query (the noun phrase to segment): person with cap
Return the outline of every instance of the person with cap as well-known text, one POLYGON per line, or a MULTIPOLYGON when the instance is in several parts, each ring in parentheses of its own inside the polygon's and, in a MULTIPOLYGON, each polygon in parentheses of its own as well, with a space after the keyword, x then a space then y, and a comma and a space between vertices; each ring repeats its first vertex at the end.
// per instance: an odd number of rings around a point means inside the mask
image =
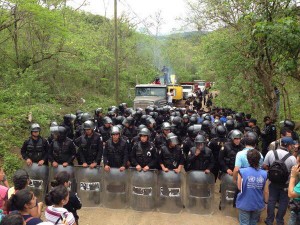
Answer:
POLYGON ((65 167, 69 166, 73 166, 73 162, 75 158, 76 154, 76 148, 74 143, 71 139, 67 137, 66 128, 62 126, 59 126, 55 127, 51 127, 51 132, 53 132, 55 138, 49 146, 48 156, 52 166, 54 167, 58 167, 58 165, 62 165, 65 167))
POLYGON ((281 139, 284 137, 292 137, 292 131, 287 127, 282 127, 280 130, 280 139, 277 139, 277 140, 270 143, 268 147, 268 151, 272 150, 276 150, 281 144, 281 139))
POLYGON ((40 136, 40 134, 41 128, 39 124, 35 123, 33 123, 30 128, 31 136, 24 142, 22 147, 21 150, 21 154, 23 159, 26 160, 26 164, 31 167, 33 163, 37 163, 40 166, 44 165, 48 165, 48 141, 44 138, 40 136))
POLYGON ((114 125, 111 129, 111 137, 106 143, 104 148, 103 157, 104 168, 106 172, 110 172, 110 168, 119 168, 121 172, 125 170, 127 165, 128 157, 128 143, 125 139, 121 138, 121 132, 119 127, 114 125))
POLYGON ((215 161, 212 151, 210 148, 206 147, 206 138, 204 135, 198 134, 195 139, 195 146, 191 148, 188 154, 187 158, 186 167, 187 171, 194 170, 203 171, 207 174, 211 172, 212 171, 214 167, 215 161))
MULTIPOLYGON (((270 181, 269 188, 269 198, 267 208, 267 217, 265 221, 266 225, 272 225, 274 221, 275 217, 275 206, 278 201, 278 210, 276 216, 276 224, 280 225, 284 225, 284 216, 285 216, 289 201, 288 192, 287 194, 288 181, 281 183, 270 181)), ((269 170, 272 166, 275 161, 279 160, 283 161, 289 174, 292 167, 297 164, 296 158, 292 155, 290 153, 295 143, 291 137, 283 137, 281 140, 281 144, 278 149, 271 151, 267 152, 263 165, 264 169, 269 170)), ((270 177, 269 175, 269 180, 273 180, 270 177)))
POLYGON ((100 134, 94 131, 95 127, 94 123, 91 121, 87 121, 83 123, 83 127, 85 134, 81 136, 74 141, 75 144, 78 148, 77 154, 79 159, 78 164, 84 166, 82 167, 86 167, 95 168, 98 164, 99 166, 102 158, 103 150, 103 145, 102 138, 100 134))
POLYGON ((134 145, 130 154, 131 164, 133 166, 139 171, 144 170, 142 171, 147 171, 150 169, 154 169, 156 168, 157 158, 156 154, 157 154, 155 146, 151 141, 150 143, 150 134, 151 136, 149 129, 145 128, 144 128, 139 131, 139 133, 140 141, 136 142, 134 145))
POLYGON ((184 165, 184 156, 182 151, 179 145, 178 137, 174 134, 170 132, 167 136, 167 145, 162 146, 160 151, 159 152, 158 160, 162 170, 165 172, 168 172, 173 170, 175 173, 180 173, 180 172, 184 165))
POLYGON ((275 125, 273 124, 271 119, 269 116, 265 116, 264 119, 264 123, 265 123, 264 127, 261 132, 262 146, 262 153, 264 157, 266 155, 268 151, 268 147, 270 144, 272 142, 276 140, 276 135, 277 137, 276 131, 277 133, 275 125))

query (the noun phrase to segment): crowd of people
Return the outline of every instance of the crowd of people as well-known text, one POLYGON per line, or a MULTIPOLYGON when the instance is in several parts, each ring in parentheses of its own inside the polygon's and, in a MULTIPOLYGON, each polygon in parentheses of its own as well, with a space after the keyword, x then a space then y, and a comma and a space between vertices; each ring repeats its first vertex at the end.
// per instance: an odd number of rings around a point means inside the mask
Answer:
MULTIPOLYGON (((239 218, 240 224, 257 224, 262 210, 267 206, 267 216, 264 223, 271 225, 276 219, 276 225, 284 224, 284 219, 291 197, 294 208, 289 219, 289 224, 300 224, 300 194, 299 169, 300 161, 298 155, 298 147, 299 135, 294 131, 295 123, 290 120, 285 120, 280 130, 280 136, 278 140, 276 127, 269 116, 265 116, 263 120, 264 125, 260 129, 255 118, 248 114, 236 112, 231 109, 214 107, 207 112, 196 106, 188 105, 184 108, 148 106, 144 110, 139 108, 135 109, 129 108, 126 103, 121 103, 118 107, 114 106, 109 107, 106 114, 102 108, 97 108, 93 114, 79 110, 74 114, 65 114, 62 122, 53 121, 50 125, 50 137, 44 138, 40 135, 41 127, 36 123, 32 124, 30 130, 30 137, 26 140, 21 148, 21 155, 29 167, 34 163, 40 166, 49 165, 53 167, 79 165, 92 168, 102 165, 107 173, 112 167, 124 171, 130 167, 145 171, 156 169, 166 172, 173 171, 178 174, 183 170, 187 171, 194 170, 202 171, 207 174, 212 173, 216 180, 227 174, 231 176, 236 186, 236 198, 233 206, 239 209, 239 218), (275 216, 276 207, 278 208, 275 216)), ((4 186, 0 186, 0 204, 6 212, 18 212, 23 218, 22 222, 30 225, 41 224, 40 216, 42 203, 37 203, 34 194, 25 188, 28 184, 30 178, 24 169, 16 172, 13 179, 14 187, 7 190, 4 186)), ((75 210, 81 209, 81 204, 76 194, 68 192, 69 176, 66 172, 58 174, 51 184, 54 188, 47 194, 45 202, 48 206, 45 212, 45 220, 54 224, 79 224, 79 218, 75 210)), ((20 219, 15 214, 4 217, 0 225, 6 225, 8 218, 15 220, 20 219)), ((0 180, 2 179, 3 170, 0 170, 0 180)))

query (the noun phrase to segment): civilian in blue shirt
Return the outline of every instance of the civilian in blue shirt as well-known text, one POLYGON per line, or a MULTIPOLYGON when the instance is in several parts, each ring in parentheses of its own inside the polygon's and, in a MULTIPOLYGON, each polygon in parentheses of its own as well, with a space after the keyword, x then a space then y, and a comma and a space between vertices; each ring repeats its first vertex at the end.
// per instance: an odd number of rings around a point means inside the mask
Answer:
POLYGON ((267 177, 267 171, 260 169, 259 162, 262 157, 260 153, 256 149, 252 149, 247 152, 247 159, 251 167, 241 168, 239 171, 237 184, 240 191, 237 197, 236 206, 239 210, 239 219, 240 225, 256 225, 259 221, 260 215, 265 206, 265 199, 267 199, 268 191, 266 183, 267 177))

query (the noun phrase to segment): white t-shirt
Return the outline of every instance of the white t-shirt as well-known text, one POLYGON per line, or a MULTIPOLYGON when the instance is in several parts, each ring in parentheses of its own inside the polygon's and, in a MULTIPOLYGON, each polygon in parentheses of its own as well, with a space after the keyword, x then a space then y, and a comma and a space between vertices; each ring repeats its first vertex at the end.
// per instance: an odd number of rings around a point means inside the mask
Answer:
POLYGON ((167 94, 168 99, 168 103, 172 103, 172 99, 173 93, 169 92, 167 94))
POLYGON ((64 225, 63 221, 60 218, 59 222, 58 219, 61 217, 65 219, 66 219, 68 225, 72 225, 75 223, 75 219, 72 213, 70 212, 68 212, 68 210, 64 208, 57 208, 52 206, 48 206, 45 212, 45 215, 46 221, 50 222, 54 224, 58 221, 57 225, 64 225))

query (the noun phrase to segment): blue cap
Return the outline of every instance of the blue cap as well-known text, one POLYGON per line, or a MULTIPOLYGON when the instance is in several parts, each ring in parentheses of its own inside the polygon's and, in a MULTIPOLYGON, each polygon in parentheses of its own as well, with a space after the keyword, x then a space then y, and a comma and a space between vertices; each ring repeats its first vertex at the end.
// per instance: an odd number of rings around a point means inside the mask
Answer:
POLYGON ((284 137, 281 139, 281 143, 287 145, 293 145, 297 143, 290 137, 284 137))

